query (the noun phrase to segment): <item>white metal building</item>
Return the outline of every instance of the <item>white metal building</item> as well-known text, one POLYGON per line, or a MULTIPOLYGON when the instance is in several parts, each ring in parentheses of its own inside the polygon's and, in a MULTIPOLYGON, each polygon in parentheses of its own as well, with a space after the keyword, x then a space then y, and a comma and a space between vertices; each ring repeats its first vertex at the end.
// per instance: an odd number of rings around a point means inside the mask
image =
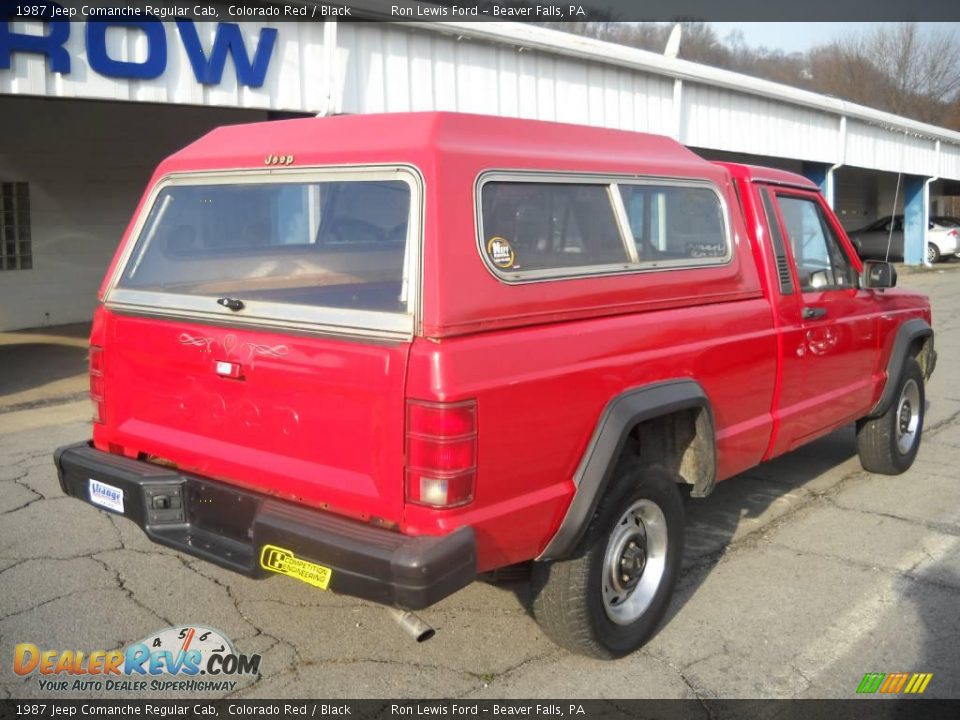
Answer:
POLYGON ((292 113, 327 114, 439 109, 544 119, 670 135, 710 157, 736 157, 793 169, 819 181, 849 229, 879 217, 906 209, 908 261, 919 262, 931 196, 960 194, 960 134, 831 98, 726 71, 528 25, 508 23, 426 23, 248 22, 223 16, 219 22, 107 23, 0 22, 0 209, 0 330, 82 321, 91 317, 97 286, 153 167, 161 158, 217 125, 288 116, 292 113))

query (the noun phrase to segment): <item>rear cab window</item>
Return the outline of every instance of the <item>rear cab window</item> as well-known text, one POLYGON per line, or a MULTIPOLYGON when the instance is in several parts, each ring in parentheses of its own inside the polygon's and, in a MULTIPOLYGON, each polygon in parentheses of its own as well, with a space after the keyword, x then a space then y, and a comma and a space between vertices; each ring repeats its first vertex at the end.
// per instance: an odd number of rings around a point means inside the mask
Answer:
POLYGON ((480 253, 489 269, 507 283, 662 269, 727 264, 732 255, 728 213, 723 197, 711 183, 700 180, 597 178, 497 172, 483 175, 478 183, 478 237, 480 253))
POLYGON ((177 315, 229 315, 231 320, 270 324, 303 324, 326 326, 346 331, 412 334, 420 240, 420 183, 415 172, 404 168, 361 168, 345 170, 283 171, 173 177, 159 183, 107 296, 108 304, 149 308, 177 315), (244 308, 233 314, 216 301, 225 299, 239 300, 244 308))

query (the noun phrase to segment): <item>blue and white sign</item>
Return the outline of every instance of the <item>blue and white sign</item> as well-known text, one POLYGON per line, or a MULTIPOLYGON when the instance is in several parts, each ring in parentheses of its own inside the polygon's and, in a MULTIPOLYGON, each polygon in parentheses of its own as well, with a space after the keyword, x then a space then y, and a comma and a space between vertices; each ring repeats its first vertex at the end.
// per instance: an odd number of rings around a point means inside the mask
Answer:
MULTIPOLYGON (((33 9, 34 15, 0 13, 0 94, 244 108, 315 113, 340 111, 332 104, 339 99, 343 56, 337 46, 337 33, 330 22, 290 22, 251 15, 238 5, 191 5, 187 8, 125 0, 137 13, 106 16, 103 7, 73 0, 61 0, 62 5, 37 0, 37 4, 15 6, 33 9), (79 15, 54 14, 51 7, 79 10, 79 15)), ((340 33, 350 39, 355 33, 351 30, 340 33)), ((10 6, 1 0, 4 10, 10 6)))
POLYGON ((248 51, 238 23, 215 23, 214 39, 209 50, 204 49, 194 20, 182 19, 166 24, 155 20, 125 20, 74 22, 63 20, 45 22, 44 33, 22 32, 14 29, 11 22, 0 22, 0 70, 11 70, 14 55, 20 52, 44 56, 50 72, 68 75, 74 71, 76 62, 66 44, 73 32, 79 31, 83 33, 87 62, 91 70, 105 77, 128 79, 154 79, 163 75, 168 65, 168 45, 171 41, 180 43, 187 56, 197 82, 206 85, 220 85, 228 57, 232 60, 238 84, 254 88, 263 87, 279 31, 274 28, 261 28, 255 46, 248 51), (109 31, 134 29, 142 33, 146 49, 145 58, 134 60, 119 58, 112 54, 107 39, 109 31), (167 36, 171 26, 175 27, 174 39, 167 36))

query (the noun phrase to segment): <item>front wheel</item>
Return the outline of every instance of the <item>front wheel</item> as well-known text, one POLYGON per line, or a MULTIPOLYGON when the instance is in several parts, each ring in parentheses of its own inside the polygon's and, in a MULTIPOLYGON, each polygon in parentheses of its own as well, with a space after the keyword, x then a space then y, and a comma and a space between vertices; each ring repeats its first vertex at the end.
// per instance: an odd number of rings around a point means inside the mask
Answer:
POLYGON ((639 648, 652 636, 666 612, 679 572, 684 540, 684 503, 676 481, 665 469, 657 467, 639 468, 632 466, 622 469, 598 507, 584 539, 570 559, 534 565, 532 579, 534 594, 533 613, 545 633, 560 646, 576 653, 604 659, 621 657, 639 648))
POLYGON ((875 418, 859 420, 857 424, 857 435, 858 451, 862 467, 868 471, 883 474, 894 475, 902 473, 911 467, 919 449, 923 426, 925 406, 924 375, 919 363, 912 357, 907 359, 897 385, 896 399, 884 414, 875 418))

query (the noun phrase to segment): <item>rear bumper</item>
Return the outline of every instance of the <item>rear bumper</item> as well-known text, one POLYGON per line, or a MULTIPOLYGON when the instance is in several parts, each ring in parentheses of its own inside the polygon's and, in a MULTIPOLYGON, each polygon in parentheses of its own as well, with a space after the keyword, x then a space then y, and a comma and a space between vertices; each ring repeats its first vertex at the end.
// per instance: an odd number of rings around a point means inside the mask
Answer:
POLYGON ((254 578, 272 574, 261 565, 261 549, 266 545, 284 548, 299 558, 332 569, 328 589, 340 593, 410 610, 423 609, 471 583, 476 577, 475 537, 472 528, 464 527, 446 536, 410 536, 272 498, 169 468, 106 453, 85 443, 59 448, 54 456, 62 488, 66 494, 107 510, 90 499, 91 479, 122 490, 122 508, 111 510, 137 523, 153 541, 254 578))

